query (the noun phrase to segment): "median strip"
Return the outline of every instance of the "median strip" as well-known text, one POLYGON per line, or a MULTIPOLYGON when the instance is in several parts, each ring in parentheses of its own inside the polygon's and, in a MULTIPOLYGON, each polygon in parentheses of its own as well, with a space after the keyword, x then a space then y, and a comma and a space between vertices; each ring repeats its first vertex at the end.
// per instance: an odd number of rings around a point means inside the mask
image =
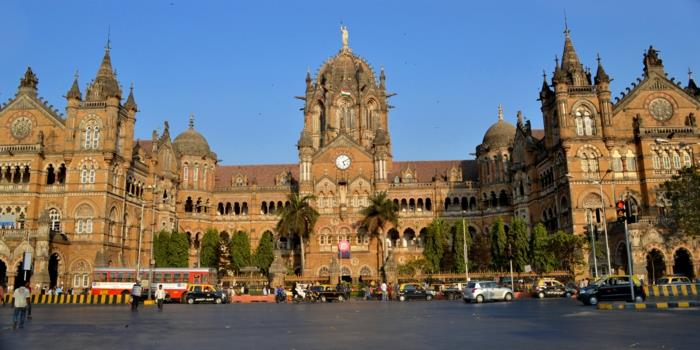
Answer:
POLYGON ((636 310, 655 309, 683 308, 700 307, 700 301, 678 301, 676 302, 657 302, 635 303, 600 303, 596 306, 598 310, 615 310, 632 309, 636 310))

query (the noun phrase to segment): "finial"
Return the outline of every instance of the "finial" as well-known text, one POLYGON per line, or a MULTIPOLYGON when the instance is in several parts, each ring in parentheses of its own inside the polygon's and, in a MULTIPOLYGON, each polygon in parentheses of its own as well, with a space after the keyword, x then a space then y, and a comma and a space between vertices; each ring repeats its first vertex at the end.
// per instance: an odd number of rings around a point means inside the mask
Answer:
POLYGON ((564 20, 565 28, 564 33, 568 38, 570 31, 568 27, 568 23, 567 18, 566 11, 564 8, 564 20))
POLYGON ((558 55, 555 55, 555 67, 558 67, 559 66, 559 62, 558 55))
POLYGON ((130 84, 130 93, 133 93, 134 85, 134 84, 132 81, 130 84))
POLYGON ((694 72, 692 72, 690 67, 688 67, 688 79, 691 80, 692 78, 692 73, 694 72))
POLYGON ((79 78, 79 71, 77 68, 74 75, 74 79, 77 81, 79 78))
POLYGON ((498 119, 499 121, 503 121, 503 109, 501 104, 499 104, 498 109, 498 119))
POLYGON ((191 113, 189 119, 189 129, 194 129, 194 115, 195 114, 191 113))
POLYGON ((110 51, 111 47, 111 42, 110 38, 111 30, 111 26, 108 26, 107 40, 106 45, 105 47, 106 51, 110 51))
POLYGON ((546 82, 547 76, 545 69, 542 70, 543 76, 543 78, 546 82))
POLYGON ((597 62, 600 66, 601 62, 601 58, 599 53, 598 54, 597 52, 596 57, 597 62))
POLYGON ((517 114, 517 119, 519 124, 522 124, 523 122, 523 118, 522 111, 518 111, 517 114))

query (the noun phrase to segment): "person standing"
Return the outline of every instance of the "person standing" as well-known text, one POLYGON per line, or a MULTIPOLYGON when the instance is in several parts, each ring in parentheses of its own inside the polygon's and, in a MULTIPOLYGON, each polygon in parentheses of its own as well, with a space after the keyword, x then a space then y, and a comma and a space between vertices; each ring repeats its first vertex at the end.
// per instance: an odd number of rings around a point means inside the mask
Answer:
POLYGON ((382 282, 380 288, 381 288, 382 296, 382 301, 387 301, 388 299, 388 293, 387 286, 386 282, 382 282))
POLYGON ((140 281, 137 280, 132 289, 131 294, 132 304, 131 311, 136 312, 138 308, 138 305, 140 300, 142 289, 141 284, 140 286, 140 281))
POLYGON ((28 282, 23 286, 21 286, 14 291, 13 295, 14 301, 13 324, 13 331, 18 327, 23 329, 26 318, 26 312, 27 308, 30 303, 30 293, 28 288, 29 282, 28 282))
POLYGON ((166 296, 165 290, 163 288, 162 284, 160 284, 157 291, 155 292, 155 296, 157 304, 158 310, 161 311, 163 310, 163 304, 165 300, 166 296))

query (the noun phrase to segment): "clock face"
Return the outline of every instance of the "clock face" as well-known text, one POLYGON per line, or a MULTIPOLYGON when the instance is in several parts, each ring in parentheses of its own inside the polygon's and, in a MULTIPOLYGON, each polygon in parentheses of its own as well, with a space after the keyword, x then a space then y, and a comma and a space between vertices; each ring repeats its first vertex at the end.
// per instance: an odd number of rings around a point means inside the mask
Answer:
POLYGON ((335 163, 338 168, 342 170, 348 169, 349 168, 351 164, 351 160, 349 156, 342 154, 337 157, 335 163))
POLYGON ((667 100, 663 98, 656 98, 649 103, 649 110, 652 116, 656 119, 660 121, 664 121, 670 119, 673 114, 673 107, 671 103, 667 100))
POLYGON ((11 125, 11 130, 12 134, 16 139, 20 140, 28 136, 31 131, 32 127, 32 120, 25 116, 20 116, 13 121, 11 125))

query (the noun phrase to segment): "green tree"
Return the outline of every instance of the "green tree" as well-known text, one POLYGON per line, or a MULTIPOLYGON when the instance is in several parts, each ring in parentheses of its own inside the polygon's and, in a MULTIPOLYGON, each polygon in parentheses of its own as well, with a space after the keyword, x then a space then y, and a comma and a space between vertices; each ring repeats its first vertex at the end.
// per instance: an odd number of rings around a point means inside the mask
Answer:
POLYGON ((513 260, 513 269, 519 272, 524 272, 526 266, 529 262, 529 241, 527 225, 523 219, 518 217, 514 217, 511 223, 511 229, 508 235, 508 244, 507 248, 513 260))
POLYGON ((491 255, 493 266, 495 269, 504 268, 508 261, 506 255, 507 238, 505 230, 505 226, 503 220, 499 217, 496 221, 492 226, 491 231, 491 255))
POLYGON ((460 220, 455 223, 452 230, 453 232, 453 244, 454 268, 455 272, 461 273, 465 272, 464 249, 464 241, 466 237, 466 241, 469 257, 469 251, 473 249, 471 236, 469 230, 468 222, 460 220))
POLYGON ((230 247, 231 257, 231 262, 232 268, 236 273, 240 273, 240 269, 243 267, 250 266, 251 260, 251 249, 249 237, 248 233, 243 231, 237 231, 234 235, 231 241, 230 247))
POLYGON ((552 271, 554 262, 554 257, 552 252, 549 248, 549 240, 547 231, 545 227, 542 223, 538 223, 534 228, 530 237, 529 248, 530 262, 534 271, 540 274, 552 271))
POLYGON ((674 176, 673 179, 666 182, 662 185, 662 189, 666 192, 666 197, 671 200, 672 210, 670 214, 674 220, 680 231, 688 235, 696 236, 700 234, 700 202, 700 175, 698 167, 690 167, 679 171, 678 175, 674 176))
POLYGON ((218 268, 219 262, 219 244, 220 238, 217 229, 208 229, 202 239, 200 247, 200 265, 204 267, 218 268))
POLYGON ((435 218, 426 229, 427 233, 424 242, 423 254, 427 263, 427 266, 430 272, 439 272, 445 251, 445 247, 447 243, 447 236, 449 233, 449 226, 446 222, 439 218, 435 218))
POLYGON ((273 235, 267 230, 261 237, 259 241, 258 245, 255 251, 254 258, 255 266, 257 266, 264 274, 268 274, 269 268, 274 258, 273 243, 273 235))
POLYGON ((377 251, 383 255, 381 257, 382 267, 385 263, 387 258, 386 245, 386 226, 389 224, 394 227, 398 227, 398 209, 394 203, 388 198, 386 192, 380 192, 370 197, 370 202, 368 206, 361 210, 362 219, 359 225, 364 229, 365 233, 377 239, 377 251))
POLYGON ((562 231, 558 231, 549 237, 548 244, 549 251, 553 254, 554 259, 558 264, 558 268, 566 270, 573 274, 577 265, 581 264, 582 260, 581 252, 586 244, 587 239, 581 235, 569 234, 562 231))
POLYGON ((189 267, 189 241, 185 233, 181 232, 174 232, 170 235, 170 239, 168 243, 168 267, 189 267))
POLYGON ((170 240, 171 235, 169 231, 162 230, 155 236, 154 241, 154 256, 156 267, 170 267, 168 247, 170 240))
POLYGON ((218 242, 217 257, 217 269, 220 276, 227 275, 228 271, 232 270, 231 257, 231 249, 230 251, 231 243, 231 239, 228 233, 224 231, 224 233, 220 235, 220 238, 218 242))
POLYGON ((485 233, 477 233, 475 236, 473 245, 471 246, 469 251, 470 263, 475 269, 483 271, 488 269, 492 266, 491 249, 491 239, 489 234, 485 233))
POLYGON ((293 193, 288 196, 290 205, 283 207, 280 212, 280 218, 276 226, 276 230, 280 235, 288 237, 288 239, 295 237, 299 237, 300 243, 300 263, 303 276, 305 265, 305 245, 311 235, 320 214, 312 207, 310 201, 316 198, 312 195, 306 195, 302 197, 297 193, 293 193))

